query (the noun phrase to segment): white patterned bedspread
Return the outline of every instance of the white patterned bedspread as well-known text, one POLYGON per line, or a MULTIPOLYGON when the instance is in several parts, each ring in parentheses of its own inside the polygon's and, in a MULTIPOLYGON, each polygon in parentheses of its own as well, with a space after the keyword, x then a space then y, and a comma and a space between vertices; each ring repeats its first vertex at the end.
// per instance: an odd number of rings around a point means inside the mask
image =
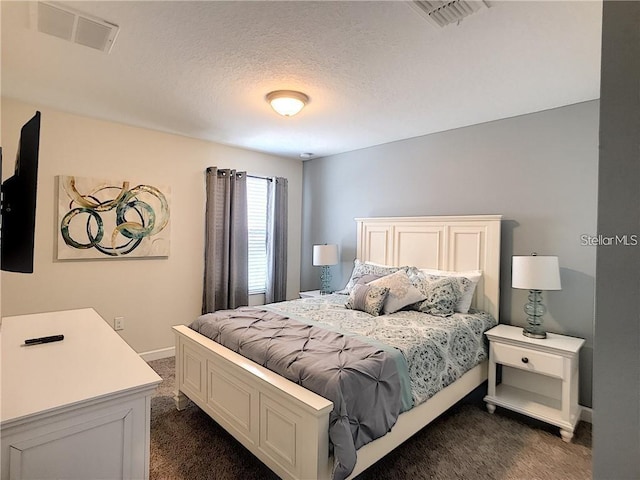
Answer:
POLYGON ((438 317, 415 311, 400 311, 392 314, 375 317, 363 312, 344 308, 348 296, 334 294, 318 297, 301 299, 266 305, 262 307, 288 316, 299 321, 325 325, 329 328, 367 338, 398 349, 406 360, 414 406, 421 404, 440 390, 454 382, 470 369, 488 358, 488 348, 483 333, 498 323, 490 314, 484 312, 456 313, 449 317, 438 317))

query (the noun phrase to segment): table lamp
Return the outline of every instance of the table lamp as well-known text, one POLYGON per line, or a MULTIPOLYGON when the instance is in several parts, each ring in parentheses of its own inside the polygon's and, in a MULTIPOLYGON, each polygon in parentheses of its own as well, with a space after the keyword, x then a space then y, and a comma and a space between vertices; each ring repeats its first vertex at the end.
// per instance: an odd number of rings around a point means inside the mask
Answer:
POLYGON ((523 335, 533 338, 540 339, 546 338, 546 333, 542 326, 543 321, 542 317, 546 311, 546 307, 542 304, 541 295, 543 290, 561 290, 561 286, 558 260, 558 256, 540 256, 534 253, 528 256, 513 256, 512 263, 512 288, 529 289, 528 303, 524 305, 524 310, 527 315, 528 326, 523 329, 523 335))
POLYGON ((338 246, 335 244, 326 244, 322 245, 313 245, 313 266, 322 266, 321 281, 321 287, 320 294, 325 295, 331 293, 330 287, 331 279, 330 266, 338 264, 338 246))

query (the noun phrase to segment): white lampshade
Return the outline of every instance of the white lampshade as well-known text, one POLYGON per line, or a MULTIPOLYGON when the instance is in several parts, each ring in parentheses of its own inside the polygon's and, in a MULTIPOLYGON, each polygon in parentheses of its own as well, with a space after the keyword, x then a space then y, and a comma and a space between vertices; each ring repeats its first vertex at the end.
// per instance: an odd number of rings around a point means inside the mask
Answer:
POLYGON ((512 287, 517 289, 540 290, 561 290, 561 286, 558 257, 556 256, 546 256, 530 255, 528 256, 513 256, 512 261, 512 287))
POLYGON ((274 91, 267 94, 266 98, 274 110, 281 115, 286 116, 293 116, 300 112, 309 100, 309 97, 305 94, 301 92, 285 90, 281 90, 277 91, 274 91))
POLYGON ((323 245, 313 245, 313 266, 321 266, 336 265, 338 262, 338 246, 335 244, 328 244, 323 245))

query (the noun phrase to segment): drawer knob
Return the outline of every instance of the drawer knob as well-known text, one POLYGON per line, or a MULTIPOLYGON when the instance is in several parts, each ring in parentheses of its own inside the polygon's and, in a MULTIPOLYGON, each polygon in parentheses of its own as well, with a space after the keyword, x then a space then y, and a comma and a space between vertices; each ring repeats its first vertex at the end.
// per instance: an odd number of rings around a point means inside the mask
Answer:
POLYGON ((522 357, 521 361, 526 364, 527 363, 529 362, 529 359, 526 357, 522 357))

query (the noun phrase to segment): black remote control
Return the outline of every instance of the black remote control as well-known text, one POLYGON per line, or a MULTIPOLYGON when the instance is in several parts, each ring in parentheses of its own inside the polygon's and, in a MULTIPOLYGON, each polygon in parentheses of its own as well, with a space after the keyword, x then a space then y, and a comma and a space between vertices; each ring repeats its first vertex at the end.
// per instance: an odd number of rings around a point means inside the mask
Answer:
POLYGON ((54 342, 61 341, 64 339, 64 335, 51 335, 53 336, 49 336, 37 338, 27 339, 24 344, 26 346, 41 344, 54 342))

